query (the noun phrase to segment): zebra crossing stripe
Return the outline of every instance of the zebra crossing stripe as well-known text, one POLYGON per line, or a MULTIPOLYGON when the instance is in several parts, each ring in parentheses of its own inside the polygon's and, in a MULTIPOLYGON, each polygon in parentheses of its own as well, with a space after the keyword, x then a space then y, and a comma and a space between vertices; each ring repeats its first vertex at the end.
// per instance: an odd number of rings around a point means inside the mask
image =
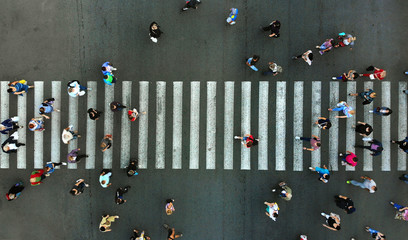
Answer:
MULTIPOLYGON (((9 102, 9 94, 6 94, 9 87, 7 81, 1 81, 0 84, 0 90, 2 94, 0 96, 1 105, 0 106, 1 107, 0 112, 0 122, 5 121, 3 120, 9 119, 9 107, 10 109, 9 102)), ((0 168, 9 168, 9 154, 4 153, 2 150, 0 153, 0 168)), ((2 144, 8 137, 8 134, 1 134, 0 140, 2 144)))
MULTIPOLYGON (((312 121, 311 126, 312 130, 311 131, 312 135, 318 136, 319 137, 321 130, 315 126, 314 125, 314 121, 316 121, 321 115, 321 82, 319 81, 313 81, 312 84, 312 121)), ((311 156, 312 160, 311 165, 313 167, 320 167, 321 165, 321 147, 319 150, 311 152, 311 156)))
MULTIPOLYGON (((399 130, 398 131, 398 140, 401 140, 407 137, 407 95, 401 91, 403 90, 407 90, 407 84, 404 80, 404 82, 399 82, 399 108, 398 115, 399 113, 398 126, 399 130)), ((406 171, 406 167, 407 153, 399 149, 398 154, 398 163, 397 167, 398 171, 406 171)))
MULTIPOLYGON (((130 151, 131 145, 130 147, 131 137, 131 123, 128 117, 127 111, 122 111, 121 128, 121 147, 120 168, 124 168, 128 165, 130 157, 130 151)), ((131 106, 131 98, 132 82, 130 81, 123 81, 122 84, 122 101, 124 105, 129 107, 129 109, 130 109, 134 108, 131 106)), ((140 115, 139 115, 138 119, 139 121, 140 117, 145 117, 141 115, 142 110, 141 108, 137 109, 140 115)))
POLYGON ((294 118, 293 127, 293 171, 303 171, 303 145, 302 141, 296 140, 294 136, 303 136, 303 101, 304 81, 294 81, 294 97, 293 114, 294 118))
POLYGON ((207 105, 206 128, 206 169, 215 169, 215 165, 216 158, 215 154, 216 148, 216 92, 217 82, 207 82, 207 105))
POLYGON ((149 111, 148 107, 149 91, 149 82, 141 82, 143 81, 139 82, 139 108, 144 110, 142 111, 146 111, 146 115, 144 115, 144 117, 139 119, 139 126, 138 149, 138 158, 139 168, 144 169, 148 168, 147 167, 147 155, 148 147, 147 143, 148 141, 146 140, 148 135, 148 125, 149 111))
POLYGON ((229 82, 225 82, 225 95, 224 102, 225 100, 224 111, 224 169, 233 170, 233 152, 234 138, 233 140, 234 134, 234 94, 235 82, 231 81, 227 81, 229 82))
MULTIPOLYGON (((44 146, 43 139, 43 132, 34 131, 34 136, 34 167, 35 169, 39 169, 43 168, 43 144, 44 146)), ((44 83, 41 81, 35 81, 34 84, 34 116, 36 117, 40 117, 38 111, 38 106, 43 102, 44 94, 44 83)))
MULTIPOLYGON (((384 116, 380 119, 382 119, 382 135, 383 153, 381 154, 382 158, 382 165, 381 167, 382 171, 390 171, 391 169, 391 158, 390 160, 391 154, 391 148, 390 144, 391 136, 391 115, 387 116, 384 116)), ((382 88, 382 106, 384 106, 388 107, 392 110, 391 101, 391 82, 389 81, 383 81, 385 82, 381 82, 382 88)))
MULTIPOLYGON (((246 134, 251 134, 251 121, 250 123, 251 115, 251 82, 242 82, 241 109, 241 136, 244 136, 246 134)), ((250 170, 250 149, 247 148, 243 146, 241 146, 241 170, 250 170)))
POLYGON ((182 110, 183 98, 183 82, 174 82, 173 85, 173 143, 172 150, 173 148, 172 155, 172 169, 182 169, 182 124, 183 114, 182 110))
POLYGON ((191 93, 190 126, 190 160, 189 164, 190 164, 189 168, 192 169, 198 169, 199 167, 199 137, 200 103, 200 82, 191 82, 191 93))
MULTIPOLYGON (((59 162, 61 161, 60 155, 61 131, 61 123, 60 125, 61 117, 61 113, 55 112, 54 112, 49 115, 51 118, 51 160, 54 162, 59 162)), ((59 81, 52 81, 51 91, 53 99, 55 97, 55 101, 53 105, 55 110, 56 109, 61 109, 61 82, 59 81)), ((61 160, 64 161, 65 161, 65 159, 61 160)))
MULTIPOLYGON (((363 171, 373 171, 373 158, 368 150, 364 150, 363 153, 364 164, 363 165, 363 171)), ((368 112, 373 109, 373 104, 367 104, 365 105, 364 106, 364 122, 372 126, 373 126, 373 113, 368 112)), ((373 89, 373 82, 371 81, 365 81, 364 84, 364 88, 367 89, 373 89)), ((374 138, 374 133, 377 131, 373 131, 369 137, 374 138)), ((363 138, 357 133, 354 134, 358 134, 359 139, 363 138)), ((374 102, 375 104, 375 99, 374 102)))
MULTIPOLYGON (((354 115, 346 120, 346 149, 341 152, 349 151, 355 153, 355 130, 351 127, 356 124, 356 114, 354 114, 354 115)), ((347 87, 347 103, 351 106, 352 106, 354 110, 357 108, 356 97, 352 96, 349 96, 348 93, 355 93, 357 92, 356 87, 356 83, 355 81, 353 82, 348 82, 347 87)), ((350 166, 346 164, 346 171, 354 171, 355 167, 350 166)))
POLYGON ((165 167, 165 122, 166 118, 165 114, 166 110, 166 82, 157 82, 157 97, 156 104, 157 108, 155 109, 157 110, 156 119, 156 163, 155 165, 156 169, 164 169, 165 167))
MULTIPOLYGON (((19 142, 26 143, 26 139, 27 119, 27 99, 26 94, 25 93, 24 96, 13 95, 12 97, 17 99, 17 116, 19 116, 19 124, 20 126, 24 126, 24 128, 19 128, 18 130, 19 142)), ((26 167, 26 146, 22 147, 20 147, 17 152, 17 168, 20 169, 25 169, 26 167)))
MULTIPOLYGON (((338 114, 337 112, 330 111, 329 114, 329 118, 332 124, 332 127, 328 130, 329 132, 329 168, 333 171, 338 171, 338 157, 339 149, 338 151, 339 129, 339 120, 335 116, 339 115, 338 114)), ((329 106, 332 107, 336 106, 339 100, 339 82, 337 81, 333 81, 331 82, 330 83, 330 99, 329 106)))
POLYGON ((276 126, 275 124, 276 130, 276 140, 275 142, 276 146, 275 150, 276 154, 275 156, 276 162, 275 170, 280 171, 285 171, 286 167, 286 155, 285 157, 286 151, 285 152, 286 144, 286 82, 278 81, 276 88, 276 126))
MULTIPOLYGON (((79 97, 69 97, 69 116, 68 120, 69 124, 73 126, 74 130, 78 131, 78 134, 81 135, 82 133, 81 129, 79 129, 78 118, 78 105, 79 97)), ((72 150, 77 148, 78 144, 79 138, 74 140, 69 141, 68 148, 68 153, 72 150)), ((77 164, 75 163, 71 163, 67 166, 68 168, 69 169, 77 169, 77 164)), ((65 129, 68 126, 64 126, 65 129)))
MULTIPOLYGON (((105 96, 104 127, 104 135, 109 134, 113 135, 112 136, 112 144, 111 148, 106 150, 103 154, 103 168, 106 169, 111 169, 112 167, 112 160, 113 150, 115 143, 115 137, 113 133, 113 113, 110 109, 110 103, 114 101, 114 86, 110 86, 106 84, 105 85, 105 96)), ((125 111, 127 110, 122 110, 125 111)))
POLYGON ((259 125, 258 136, 260 140, 258 148, 258 170, 268 170, 268 115, 269 85, 269 81, 263 81, 259 83, 259 125))
MULTIPOLYGON (((95 168, 96 152, 95 148, 96 146, 96 121, 91 119, 87 116, 86 143, 86 154, 90 156, 86 159, 86 169, 93 169, 95 168)), ((95 81, 88 81, 87 83, 87 87, 93 89, 87 91, 87 109, 92 108, 100 110, 97 107, 97 82, 95 81)), ((106 115, 105 111, 102 115, 106 115)))

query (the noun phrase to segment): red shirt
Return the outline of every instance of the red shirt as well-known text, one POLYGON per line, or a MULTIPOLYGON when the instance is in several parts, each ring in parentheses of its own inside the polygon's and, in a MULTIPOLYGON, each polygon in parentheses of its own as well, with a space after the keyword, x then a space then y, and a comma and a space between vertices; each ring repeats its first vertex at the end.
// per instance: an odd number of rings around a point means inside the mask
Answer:
POLYGON ((384 78, 385 77, 381 77, 381 73, 385 71, 382 69, 379 70, 375 70, 374 72, 374 76, 380 80, 383 80, 384 78))

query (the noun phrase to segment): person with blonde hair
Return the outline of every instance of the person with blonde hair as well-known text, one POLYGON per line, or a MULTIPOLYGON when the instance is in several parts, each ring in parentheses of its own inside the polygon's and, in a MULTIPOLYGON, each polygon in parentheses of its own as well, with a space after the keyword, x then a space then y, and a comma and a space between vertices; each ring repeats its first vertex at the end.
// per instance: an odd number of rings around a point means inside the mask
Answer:
POLYGON ((328 111, 344 111, 342 112, 346 115, 344 116, 334 116, 337 118, 348 118, 355 114, 355 112, 352 107, 351 107, 344 101, 342 101, 337 104, 337 108, 329 108, 328 111))

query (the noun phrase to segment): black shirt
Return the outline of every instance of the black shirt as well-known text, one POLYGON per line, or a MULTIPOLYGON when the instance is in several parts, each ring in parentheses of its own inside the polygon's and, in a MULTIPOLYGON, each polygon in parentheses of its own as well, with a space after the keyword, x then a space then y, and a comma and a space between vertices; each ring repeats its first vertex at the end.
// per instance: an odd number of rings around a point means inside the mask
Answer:
POLYGON ((371 134, 373 130, 371 126, 368 124, 357 124, 356 129, 355 127, 355 131, 362 134, 369 135, 371 134), (369 128, 368 132, 367 129, 367 128, 369 128))

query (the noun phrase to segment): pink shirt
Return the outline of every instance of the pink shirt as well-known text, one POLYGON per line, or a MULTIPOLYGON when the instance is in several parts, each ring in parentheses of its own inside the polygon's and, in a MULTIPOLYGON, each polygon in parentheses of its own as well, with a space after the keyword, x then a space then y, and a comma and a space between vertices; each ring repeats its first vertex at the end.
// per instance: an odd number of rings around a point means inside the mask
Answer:
POLYGON ((310 142, 313 149, 315 150, 319 149, 319 146, 317 146, 317 143, 320 143, 320 139, 318 137, 317 139, 319 140, 315 140, 314 138, 311 138, 310 142))
POLYGON ((345 159, 347 163, 354 167, 355 166, 357 165, 357 162, 355 162, 354 163, 353 158, 358 157, 353 153, 351 153, 347 155, 345 159))

